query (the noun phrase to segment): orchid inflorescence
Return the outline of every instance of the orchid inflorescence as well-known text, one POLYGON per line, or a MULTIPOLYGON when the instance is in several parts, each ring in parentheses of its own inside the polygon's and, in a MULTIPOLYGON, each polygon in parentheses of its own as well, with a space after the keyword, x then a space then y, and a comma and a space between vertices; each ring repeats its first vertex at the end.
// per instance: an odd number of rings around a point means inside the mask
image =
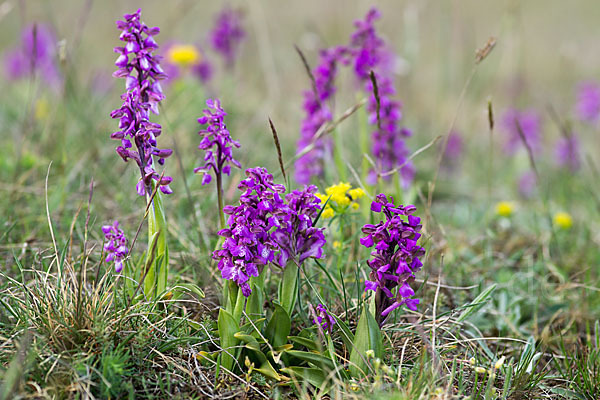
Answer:
POLYGON ((198 132, 202 138, 198 148, 205 151, 204 161, 204 165, 194 169, 194 173, 203 172, 202 185, 209 183, 211 179, 210 171, 212 170, 216 176, 223 174, 229 175, 231 170, 231 164, 240 169, 241 165, 237 160, 233 158, 232 149, 240 147, 240 143, 232 138, 229 131, 225 125, 224 118, 227 114, 223 109, 218 99, 213 100, 209 99, 206 103, 208 108, 203 111, 203 116, 198 119, 198 123, 208 126, 198 132))
POLYGON ((246 33, 242 25, 242 14, 237 10, 226 7, 217 15, 215 23, 209 38, 212 48, 223 57, 227 66, 232 67, 238 54, 240 45, 246 35, 246 33))
POLYGON ((327 103, 334 96, 336 89, 334 84, 339 63, 347 63, 347 49, 341 45, 328 49, 321 50, 319 57, 319 64, 313 71, 315 88, 304 91, 304 100, 303 105, 305 112, 305 117, 302 122, 298 144, 299 151, 308 150, 296 160, 295 166, 296 174, 296 180, 301 184, 308 184, 312 176, 322 176, 324 166, 324 162, 332 150, 331 138, 315 136, 321 126, 331 121, 333 117, 332 113, 327 103))
POLYGON ((378 194, 371 205, 371 211, 384 214, 385 220, 375 225, 367 224, 363 226, 362 231, 366 236, 360 239, 360 243, 367 248, 374 247, 368 264, 371 269, 369 280, 365 281, 365 290, 371 290, 376 292, 375 302, 377 322, 382 326, 391 311, 403 305, 414 311, 419 303, 419 299, 413 298, 414 292, 410 285, 415 278, 414 273, 421 269, 423 263, 419 260, 425 253, 425 249, 417 244, 422 226, 419 218, 412 215, 417 208, 411 205, 403 206, 395 206, 392 198, 388 198, 383 194, 378 194))
POLYGON ((164 97, 159 81, 166 77, 159 63, 159 58, 152 53, 159 48, 153 37, 160 32, 158 27, 150 28, 140 21, 142 10, 138 9, 136 13, 124 15, 124 21, 117 21, 117 26, 121 31, 120 40, 125 42, 125 46, 113 48, 119 56, 114 64, 119 68, 112 76, 126 79, 126 92, 120 97, 124 101, 121 107, 111 112, 111 117, 120 119, 119 124, 119 130, 111 135, 112 139, 121 140, 121 146, 117 147, 116 152, 125 160, 134 159, 139 166, 141 178, 136 188, 139 195, 144 195, 152 192, 151 184, 153 180, 160 186, 160 190, 166 194, 173 193, 169 186, 172 180, 170 176, 162 176, 155 170, 153 156, 160 165, 164 165, 165 159, 172 154, 172 149, 158 149, 156 139, 161 133, 161 125, 149 121, 150 111, 159 114, 158 105, 164 97), (135 144, 134 150, 130 138, 135 144))
POLYGON ((103 249, 106 251, 107 255, 105 259, 108 262, 114 262, 115 266, 115 272, 120 273, 123 268, 123 261, 127 256, 129 252, 128 245, 128 241, 123 232, 119 227, 119 221, 114 221, 113 225, 106 225, 102 227, 106 242, 103 249))
POLYGON ((350 51, 354 60, 354 71, 357 78, 369 95, 367 106, 369 123, 376 127, 372 134, 372 151, 376 164, 376 169, 370 170, 369 181, 374 184, 377 180, 379 173, 386 181, 391 178, 389 172, 396 168, 400 168, 401 177, 405 186, 412 182, 415 170, 412 164, 408 159, 409 151, 403 139, 412 135, 410 130, 399 125, 402 115, 402 105, 400 101, 392 99, 396 94, 394 78, 394 69, 395 55, 382 38, 378 36, 373 23, 382 16, 376 8, 371 8, 363 20, 359 20, 355 22, 356 31, 352 34, 351 39, 350 51), (374 83, 371 77, 372 71, 378 88, 376 97, 374 83))
POLYGON ((591 123, 596 123, 600 116, 600 86, 592 81, 580 83, 577 90, 577 101, 575 106, 577 115, 580 120, 591 123))
POLYGON ((541 149, 540 136, 540 128, 541 122, 539 114, 535 110, 531 109, 522 111, 512 108, 505 111, 502 120, 502 125, 508 135, 505 145, 505 152, 510 155, 515 153, 520 146, 524 145, 523 139, 532 152, 536 153, 541 149))
POLYGON ((567 167, 572 172, 576 172, 581 166, 581 154, 579 141, 577 136, 572 131, 568 136, 562 137, 556 142, 555 149, 555 155, 558 166, 567 167))
POLYGON ((315 317, 312 321, 314 325, 319 325, 327 332, 331 333, 333 327, 336 323, 335 318, 329 313, 324 305, 318 304, 315 310, 315 317))
POLYGON ((404 185, 408 185, 414 177, 414 168, 408 157, 409 152, 404 142, 405 138, 411 136, 411 131, 400 125, 402 104, 393 98, 396 94, 394 78, 395 55, 382 38, 378 36, 373 23, 380 17, 379 10, 372 8, 364 19, 355 22, 356 30, 351 36, 349 46, 337 46, 321 50, 318 66, 311 72, 314 77, 314 88, 304 92, 304 109, 306 115, 302 123, 300 140, 298 142, 298 151, 300 155, 296 162, 296 178, 299 183, 307 184, 313 176, 322 177, 324 164, 332 151, 331 139, 315 136, 323 126, 332 120, 332 112, 328 104, 336 92, 335 79, 339 64, 352 64, 355 77, 369 96, 367 106, 369 124, 375 126, 372 136, 372 151, 375 158, 375 169, 370 171, 369 179, 372 184, 380 177, 389 181, 394 169, 398 168, 404 185), (371 73, 373 73, 377 87, 376 92, 371 73))
POLYGON ((53 30, 48 26, 44 24, 35 24, 27 26, 22 30, 21 44, 8 52, 4 61, 6 74, 9 79, 17 79, 33 76, 37 71, 43 80, 51 86, 55 87, 62 80, 55 60, 57 53, 57 40, 53 30))
POLYGON ((227 222, 229 227, 220 231, 219 235, 225 238, 222 248, 213 253, 213 258, 220 260, 218 266, 223 278, 234 281, 241 289, 244 296, 248 297, 251 293, 251 288, 248 282, 249 278, 259 276, 259 268, 274 263, 283 269, 290 260, 300 266, 309 257, 320 258, 325 241, 322 229, 313 227, 313 221, 320 209, 320 200, 314 195, 316 187, 307 185, 303 190, 290 193, 284 197, 285 186, 273 183, 273 176, 264 168, 257 167, 246 170, 247 178, 237 186, 242 192, 238 206, 225 206, 224 211, 229 217, 227 222))

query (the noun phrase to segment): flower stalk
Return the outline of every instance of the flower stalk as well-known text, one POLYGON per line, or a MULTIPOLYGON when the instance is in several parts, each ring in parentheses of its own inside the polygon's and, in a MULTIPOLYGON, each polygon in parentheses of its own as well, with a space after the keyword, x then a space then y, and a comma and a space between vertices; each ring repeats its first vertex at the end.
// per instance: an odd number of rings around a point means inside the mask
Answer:
POLYGON ((140 196, 145 196, 148 212, 148 253, 146 258, 145 267, 141 269, 140 276, 143 280, 144 294, 151 299, 156 299, 166 290, 168 271, 168 253, 166 237, 167 225, 160 192, 167 194, 173 193, 169 186, 173 178, 158 173, 155 168, 155 158, 159 165, 164 165, 165 161, 172 153, 172 149, 160 149, 157 145, 157 138, 161 133, 161 125, 150 121, 150 113, 159 114, 158 105, 165 98, 159 81, 166 77, 159 63, 157 55, 152 54, 159 48, 153 37, 161 31, 156 27, 150 28, 141 21, 141 10, 125 15, 123 21, 117 21, 117 28, 122 31, 119 39, 124 42, 124 46, 113 49, 119 55, 115 63, 118 68, 112 76, 125 79, 126 92, 121 96, 122 106, 111 113, 111 117, 119 120, 119 131, 112 133, 111 138, 122 142, 115 150, 124 161, 135 160, 140 172, 140 179, 135 189, 140 196))

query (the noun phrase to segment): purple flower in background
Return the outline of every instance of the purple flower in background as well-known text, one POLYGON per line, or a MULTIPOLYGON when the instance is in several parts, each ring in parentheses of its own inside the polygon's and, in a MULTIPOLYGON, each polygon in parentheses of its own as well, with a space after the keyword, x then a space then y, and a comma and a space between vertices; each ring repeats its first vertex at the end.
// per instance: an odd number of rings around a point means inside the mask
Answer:
POLYGON ((537 178, 535 173, 533 170, 529 170, 521 175, 518 182, 518 187, 519 193, 522 197, 528 199, 534 196, 537 184, 537 178))
POLYGON ((139 195, 151 194, 152 190, 152 180, 156 181, 163 193, 168 194, 172 192, 169 186, 173 178, 167 176, 160 177, 154 166, 154 157, 160 165, 164 165, 165 159, 172 154, 172 149, 158 149, 156 139, 161 133, 161 125, 149 121, 150 111, 158 115, 158 105, 164 97, 159 81, 166 77, 158 61, 158 57, 152 54, 159 48, 153 37, 160 32, 158 27, 150 28, 140 21, 142 10, 138 9, 136 13, 124 15, 124 21, 117 21, 117 26, 121 31, 120 40, 126 43, 123 47, 115 47, 114 51, 119 54, 115 64, 119 69, 112 75, 121 78, 125 78, 127 91, 120 97, 124 101, 121 107, 111 112, 111 117, 120 119, 119 124, 119 130, 111 135, 112 139, 121 140, 121 146, 117 147, 116 152, 125 160, 134 159, 138 165, 142 177, 136 188, 139 195), (134 140, 135 146, 134 150, 130 138, 134 140))
MULTIPOLYGON (((449 133, 447 140, 444 154, 442 166, 446 171, 451 172, 455 170, 458 166, 462 158, 463 152, 463 139, 460 133, 453 131, 449 133)), ((443 140, 441 144, 443 147, 443 140)))
POLYGON ((272 237, 277 244, 280 250, 278 261, 281 267, 284 267, 291 258, 297 265, 301 265, 308 257, 321 258, 322 254, 322 249, 326 242, 323 232, 323 228, 317 228, 313 226, 313 222, 317 216, 321 208, 321 200, 315 194, 317 191, 317 186, 312 185, 305 186, 303 190, 296 190, 286 196, 286 209, 285 222, 273 232, 272 237))
POLYGON ((375 247, 371 253, 371 258, 367 263, 371 269, 369 280, 365 281, 366 290, 376 291, 375 299, 376 305, 376 319, 380 326, 384 324, 387 316, 391 311, 403 305, 414 311, 420 299, 413 298, 414 292, 410 284, 415 278, 414 273, 421 269, 422 264, 419 258, 424 255, 425 250, 416 243, 421 236, 420 231, 422 226, 419 218, 411 215, 417 208, 411 205, 405 206, 395 206, 392 198, 388 199, 384 194, 379 194, 371 205, 371 210, 378 213, 382 212, 386 219, 375 225, 367 224, 363 226, 362 231, 366 236, 360 239, 360 243, 367 248, 375 247))
POLYGON ((213 75, 213 67, 211 63, 207 59, 203 59, 202 61, 192 66, 191 71, 193 76, 200 80, 200 82, 205 84, 210 81, 213 75))
POLYGON ((202 139, 198 148, 205 151, 204 161, 205 165, 194 169, 194 173, 203 172, 202 184, 208 184, 211 180, 210 170, 212 169, 217 177, 224 173, 230 175, 231 164, 238 168, 241 168, 241 164, 233 158, 232 151, 233 147, 240 148, 240 142, 233 140, 224 122, 224 118, 227 114, 223 109, 219 100, 214 100, 210 99, 206 102, 208 109, 203 110, 204 116, 197 120, 202 125, 207 125, 207 127, 199 131, 202 139))
POLYGON ((577 137, 572 133, 567 137, 563 137, 558 140, 555 146, 555 155, 558 165, 564 167, 568 167, 571 172, 577 171, 581 167, 580 146, 577 137))
MULTIPOLYGON (((377 115, 377 101, 373 92, 373 85, 371 81, 366 82, 366 91, 371 93, 367 106, 369 113, 369 123, 377 127, 372 133, 372 149, 378 172, 385 174, 402 165, 400 172, 402 183, 405 188, 412 182, 415 172, 412 162, 408 161, 409 151, 403 139, 412 136, 411 130, 399 126, 399 122, 402 118, 401 103, 391 98, 395 93, 392 80, 381 76, 375 73, 377 81, 380 104, 379 116, 380 122, 380 128, 377 115)), ((372 170, 369 176, 370 183, 374 184, 377 180, 377 172, 372 170)), ((383 175, 384 180, 389 180, 392 175, 383 175)))
POLYGON ((247 179, 243 180, 238 187, 242 192, 238 206, 225 206, 224 211, 229 217, 227 222, 230 227, 219 231, 219 235, 225 238, 222 248, 213 252, 213 258, 219 260, 218 267, 224 279, 233 280, 241 289, 244 296, 249 297, 251 289, 248 283, 249 278, 259 276, 259 267, 266 265, 273 261, 277 246, 270 236, 270 229, 283 226, 287 217, 287 210, 281 193, 285 192, 285 186, 273 183, 273 177, 266 169, 258 167, 246 170, 247 179))
POLYGON ((234 10, 226 6, 217 16, 209 38, 212 48, 224 58, 226 65, 230 68, 233 66, 241 43, 245 37, 246 33, 242 25, 242 15, 240 11, 234 10))
POLYGON ((537 112, 533 109, 522 111, 515 109, 509 109, 503 114, 502 121, 502 125, 508 136, 505 147, 506 154, 514 154, 523 143, 519 129, 520 129, 528 145, 534 153, 538 152, 541 146, 540 141, 540 131, 541 121, 537 112))
POLYGON ((338 64, 346 61, 347 50, 343 47, 340 46, 320 51, 319 64, 312 71, 315 81, 315 89, 304 91, 304 105, 305 117, 301 125, 300 139, 297 144, 299 154, 311 146, 310 150, 298 158, 295 163, 295 178, 301 184, 308 184, 313 176, 322 176, 325 159, 330 156, 332 149, 331 139, 327 137, 315 137, 320 127, 332 120, 332 113, 326 102, 332 99, 336 90, 334 85, 338 64))
POLYGON ((337 323, 334 317, 330 315, 324 305, 318 304, 315 310, 316 319, 313 319, 313 324, 317 324, 321 326, 325 331, 331 333, 333 326, 337 323))
POLYGON ((449 134, 447 141, 445 153, 444 155, 446 159, 454 162, 459 160, 462 156, 463 150, 463 139, 460 133, 454 131, 449 134))
POLYGON ((370 71, 378 67, 382 58, 386 56, 385 42, 378 36, 374 26, 375 21, 381 17, 381 13, 375 8, 371 8, 366 15, 364 20, 356 20, 354 24, 356 28, 355 32, 351 35, 350 42, 350 46, 354 61, 354 70, 357 77, 360 81, 366 81, 370 79, 370 71))
POLYGON ((579 85, 577 90, 576 111, 577 115, 580 120, 592 123, 597 122, 600 115, 600 86, 594 82, 584 82, 579 85))
POLYGON ((115 272, 120 273, 123 268, 123 261, 129 253, 128 242, 123 232, 119 227, 118 221, 114 221, 113 225, 107 225, 102 227, 106 242, 104 248, 107 254, 105 261, 115 263, 115 272))
POLYGON ((349 50, 354 61, 354 71, 356 76, 366 92, 370 94, 367 105, 369 123, 377 128, 372 132, 372 151, 375 159, 377 171, 371 171, 369 178, 373 184, 382 173, 384 179, 389 180, 392 175, 387 173, 403 165, 400 170, 403 186, 407 186, 412 182, 415 172, 412 163, 407 161, 410 152, 405 145, 404 139, 412 135, 411 131, 399 125, 402 118, 402 103, 392 98, 396 95, 394 80, 394 72, 390 60, 395 58, 392 51, 387 47, 385 41, 377 35, 374 25, 375 21, 380 18, 381 14, 376 8, 371 8, 363 20, 359 20, 355 22, 356 31, 351 35, 349 50), (374 93, 374 89, 370 74, 372 70, 377 81, 378 99, 374 93))
POLYGON ((33 76, 37 71, 46 83, 52 86, 56 86, 60 82, 61 78, 56 64, 57 40, 53 31, 49 26, 42 24, 33 24, 25 28, 22 32, 21 42, 18 47, 6 53, 4 60, 6 76, 10 80, 33 76))

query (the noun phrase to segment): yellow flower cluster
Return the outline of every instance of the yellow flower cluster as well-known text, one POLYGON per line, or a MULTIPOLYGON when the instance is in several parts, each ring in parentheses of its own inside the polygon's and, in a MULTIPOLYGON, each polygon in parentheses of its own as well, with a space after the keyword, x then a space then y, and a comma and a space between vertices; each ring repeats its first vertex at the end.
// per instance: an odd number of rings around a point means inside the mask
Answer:
POLYGON ((169 49, 167 57, 170 62, 182 66, 186 66, 194 64, 200 61, 201 56, 199 52, 194 45, 178 45, 173 46, 169 49))
POLYGON ((348 183, 342 182, 338 184, 331 186, 326 189, 325 194, 317 193, 316 195, 324 204, 329 198, 329 200, 322 214, 323 218, 330 218, 337 214, 343 214, 348 208, 357 209, 359 205, 356 201, 365 195, 364 191, 360 188, 354 188, 348 183))

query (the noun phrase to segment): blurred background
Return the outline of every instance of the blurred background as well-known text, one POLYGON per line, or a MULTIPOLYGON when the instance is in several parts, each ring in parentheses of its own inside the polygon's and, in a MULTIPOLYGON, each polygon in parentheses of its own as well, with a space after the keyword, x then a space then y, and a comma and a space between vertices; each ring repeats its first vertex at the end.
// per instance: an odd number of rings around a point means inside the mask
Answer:
MULTIPOLYGON (((21 43, 21 31, 32 24, 47 25, 56 34, 59 83, 53 87, 40 78, 15 80, 5 72, 0 79, 0 144, 5 153, 0 159, 0 187, 11 200, 6 206, 35 238, 44 213, 19 212, 18 202, 43 205, 44 181, 49 162, 53 161, 49 179, 51 208, 61 215, 69 215, 88 194, 89 179, 94 178, 97 213, 107 219, 133 212, 144 202, 135 195, 136 168, 122 162, 109 135, 118 125, 108 114, 119 105, 124 82, 111 76, 116 56, 111 49, 119 43, 115 20, 141 6, 143 22, 162 28, 156 42, 163 48, 173 43, 194 44, 205 50, 201 56, 213 64, 213 77, 206 83, 185 75, 166 85, 161 115, 152 119, 164 126, 158 143, 175 148, 177 158, 168 159, 167 172, 174 176, 172 210, 184 216, 195 201, 200 209, 214 200, 212 190, 203 190, 192 169, 199 164, 197 122, 207 97, 219 97, 229 114, 228 125, 233 136, 243 144, 237 156, 245 167, 263 165, 274 171, 278 166, 267 118, 271 117, 282 139, 284 158, 289 161, 295 153, 302 113, 302 92, 310 88, 310 81, 294 46, 298 46, 314 68, 320 48, 347 43, 355 20, 362 18, 372 5, 382 10, 377 31, 398 54, 395 62, 397 98, 403 102, 403 123, 414 132, 407 144, 412 152, 451 130, 460 133, 463 143, 459 170, 440 176, 439 196, 451 195, 468 205, 490 197, 496 200, 518 196, 518 179, 531 168, 525 150, 508 159, 500 153, 506 136, 498 122, 508 108, 535 109, 541 117, 541 145, 543 150, 537 161, 542 170, 553 163, 553 143, 561 137, 558 125, 549 115, 548 108, 554 109, 562 122, 571 123, 585 145, 583 158, 597 156, 596 125, 576 123, 574 116, 577 84, 597 79, 600 59, 595 50, 600 29, 600 7, 596 2, 530 1, 357 1, 352 0, 285 2, 271 0, 258 2, 136 1, 7 0, 0 2, 0 54, 4 58, 21 43), (217 15, 225 4, 241 12, 246 35, 235 64, 228 69, 206 41, 217 15), (475 67, 475 52, 493 36, 497 40, 495 48, 482 63, 475 67), (496 124, 491 145, 487 111, 491 101, 496 124), (180 176, 185 175, 188 193, 180 176)), ((417 171, 413 199, 435 174, 440 142, 414 159, 417 171)), ((342 71, 337 81, 339 91, 335 101, 335 115, 340 115, 361 98, 348 71, 342 71)), ((357 122, 354 116, 340 125, 345 159, 359 169, 357 122)), ((558 202, 589 193, 574 184, 561 188, 553 199, 558 202)), ((236 171, 230 184, 234 185, 242 172, 236 171)), ((469 223, 467 207, 461 223, 469 223)), ((321 185, 335 184, 335 176, 321 185)), ((234 189, 232 185, 227 195, 230 201, 234 189)), ((182 232, 189 228, 182 219, 182 232)))

